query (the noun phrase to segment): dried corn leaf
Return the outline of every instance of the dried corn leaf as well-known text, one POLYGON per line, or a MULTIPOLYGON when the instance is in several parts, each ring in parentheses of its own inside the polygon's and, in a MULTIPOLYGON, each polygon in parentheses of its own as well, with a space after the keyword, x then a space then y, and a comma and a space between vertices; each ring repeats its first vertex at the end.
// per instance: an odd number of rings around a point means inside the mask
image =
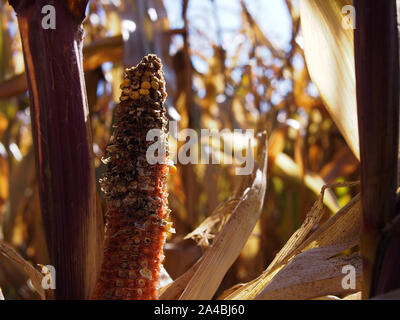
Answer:
POLYGON ((323 215, 323 195, 321 195, 319 199, 315 202, 309 213, 307 214, 305 219, 303 223, 299 229, 294 233, 284 246, 279 252, 274 259, 265 272, 268 272, 280 264, 286 259, 291 256, 309 234, 313 227, 315 227, 320 221, 323 215))
POLYGON ((225 292, 223 295, 228 299, 244 299, 250 295, 254 298, 257 292, 259 292, 272 278, 270 272, 277 268, 272 274, 275 275, 279 269, 277 269, 283 262, 288 260, 292 256, 294 251, 298 248, 310 232, 320 221, 323 215, 323 196, 324 188, 319 199, 314 204, 300 228, 295 232, 276 256, 275 258, 269 266, 259 278, 254 281, 247 284, 242 287, 236 292, 232 291, 230 295, 225 292))
POLYGON ((349 289, 343 289, 342 280, 345 275, 342 272, 342 268, 347 265, 352 265, 356 270, 356 288, 361 289, 362 260, 358 252, 347 256, 342 256, 331 258, 333 256, 348 248, 349 244, 340 244, 342 245, 319 248, 314 248, 298 255, 289 262, 271 281, 255 299, 309 299, 325 295, 337 295, 347 293, 349 289))
POLYGON ((173 282, 166 286, 160 289, 158 299, 161 300, 174 300, 179 298, 183 291, 194 274, 198 268, 200 264, 201 258, 183 274, 173 281, 173 282))
MULTIPOLYGON (((222 294, 224 300, 249 300, 254 299, 261 290, 273 279, 275 275, 279 273, 284 266, 282 265, 269 272, 263 272, 260 276, 253 280, 243 285, 236 290, 232 292, 228 295, 225 293, 222 294)), ((232 291, 231 288, 227 290, 232 291)))
MULTIPOLYGON (((301 172, 298 166, 290 157, 283 153, 279 153, 275 159, 275 165, 271 168, 272 174, 281 176, 290 181, 300 184, 302 180, 301 177, 301 172)), ((316 195, 319 195, 321 189, 326 183, 321 177, 316 174, 311 174, 307 173, 304 177, 304 181, 305 185, 310 191, 316 195)), ((328 208, 332 212, 337 212, 340 207, 337 200, 335 195, 331 190, 327 190, 324 199, 324 203, 328 208)))
POLYGON ((319 298, 314 298, 311 300, 322 300, 326 301, 337 300, 342 300, 338 297, 333 295, 326 295, 328 296, 317 297, 319 298))
POLYGON ((306 239, 298 249, 297 252, 303 252, 312 248, 330 246, 342 243, 350 243, 354 245, 358 245, 361 225, 361 206, 360 195, 358 194, 344 207, 340 210, 324 224, 313 233, 310 237, 306 239))
POLYGON ((347 176, 351 174, 356 170, 359 165, 359 161, 355 158, 353 154, 349 148, 344 148, 343 150, 339 151, 339 153, 335 155, 333 159, 328 163, 320 170, 319 174, 326 182, 331 183, 335 181, 340 177, 347 176))
POLYGON ((342 300, 360 300, 362 299, 361 292, 361 291, 359 292, 345 296, 342 300))
POLYGON ((42 286, 42 281, 43 275, 37 270, 10 246, 4 242, 0 242, 0 253, 5 257, 23 268, 27 275, 31 280, 33 286, 43 300, 45 299, 45 294, 44 290, 42 286))
POLYGON ((258 167, 255 168, 253 185, 246 190, 242 198, 228 221, 217 236, 213 245, 205 252, 198 268, 189 282, 180 299, 211 299, 215 293, 227 271, 238 257, 253 229, 259 217, 263 205, 266 188, 267 154, 267 141, 266 134, 263 134, 260 144, 258 167))
POLYGON ((344 6, 352 4, 352 0, 301 0, 300 7, 302 31, 304 39, 304 49, 307 66, 312 80, 318 89, 332 118, 355 155, 359 160, 359 145, 356 98, 353 32, 352 28, 344 28, 342 24, 345 18, 342 12, 344 6))
POLYGON ((0 287, 0 300, 5 300, 4 296, 0 287))
POLYGON ((288 242, 281 250, 268 268, 257 278, 241 287, 237 290, 228 295, 224 295, 227 300, 233 299, 237 300, 248 299, 254 299, 260 292, 274 277, 282 269, 284 265, 289 259, 298 254, 314 248, 322 247, 326 247, 343 244, 344 243, 350 246, 354 246, 359 244, 359 239, 361 211, 360 195, 357 195, 345 206, 307 238, 305 241, 301 242, 315 224, 319 222, 320 217, 318 211, 321 206, 317 203, 322 200, 318 199, 299 230, 290 238, 288 242))
MULTIPOLYGON (((235 188, 233 192, 228 199, 221 203, 214 209, 213 213, 202 222, 197 228, 187 235, 185 236, 185 240, 190 238, 196 241, 200 246, 207 247, 211 244, 209 240, 214 239, 216 234, 219 233, 222 228, 228 220, 230 216, 235 209, 239 203, 245 190, 250 187, 253 182, 251 174, 247 176, 242 176, 241 183, 235 188)), ((244 136, 240 134, 237 134, 236 137, 244 141, 244 136)), ((270 155, 268 147, 268 160, 270 155)), ((244 145, 243 141, 242 141, 241 145, 245 146, 244 145)))
POLYGON ((190 238, 196 241, 200 246, 205 247, 209 247, 209 240, 213 239, 217 233, 218 233, 229 218, 230 215, 237 206, 240 200, 241 199, 229 199, 217 206, 212 215, 208 217, 193 231, 187 235, 184 239, 188 239, 190 238))

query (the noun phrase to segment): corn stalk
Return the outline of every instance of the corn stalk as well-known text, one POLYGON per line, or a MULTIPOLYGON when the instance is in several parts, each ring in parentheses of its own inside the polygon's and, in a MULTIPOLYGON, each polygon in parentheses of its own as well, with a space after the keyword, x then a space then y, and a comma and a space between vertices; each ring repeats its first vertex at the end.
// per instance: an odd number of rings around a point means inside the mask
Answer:
POLYGON ((361 250, 363 258, 364 279, 363 288, 363 297, 366 298, 392 290, 400 288, 400 277, 398 272, 400 265, 400 259, 397 253, 400 248, 400 236, 382 232, 384 226, 390 224, 396 213, 395 209, 397 181, 397 166, 399 123, 399 66, 397 21, 395 0, 380 1, 368 0, 355 0, 354 4, 356 11, 356 29, 354 35, 358 121, 360 145, 361 175, 361 186, 363 221, 361 236, 361 250))
POLYGON ((29 91, 33 138, 35 147, 36 165, 41 207, 50 259, 56 270, 56 299, 82 299, 89 298, 97 275, 99 252, 99 221, 96 215, 96 194, 92 153, 92 142, 83 72, 82 53, 82 32, 81 23, 84 18, 87 0, 73 1, 38 1, 9 0, 18 16, 18 21, 22 42, 29 91), (42 21, 49 12, 41 9, 50 4, 55 10, 55 28, 43 29, 42 21))

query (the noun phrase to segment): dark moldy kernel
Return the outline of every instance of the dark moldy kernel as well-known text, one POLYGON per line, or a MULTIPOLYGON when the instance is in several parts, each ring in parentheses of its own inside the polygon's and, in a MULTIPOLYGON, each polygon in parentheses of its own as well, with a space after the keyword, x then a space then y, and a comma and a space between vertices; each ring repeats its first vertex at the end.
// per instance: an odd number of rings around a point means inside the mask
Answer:
MULTIPOLYGON (((121 101, 116 108, 114 130, 102 162, 106 163, 106 172, 100 183, 108 204, 108 210, 106 214, 106 227, 104 255, 101 273, 92 299, 156 299, 156 288, 159 276, 160 264, 163 259, 163 245, 169 229, 167 219, 170 211, 168 208, 166 178, 168 171, 168 164, 150 165, 146 159, 146 150, 152 142, 146 141, 146 134, 151 129, 160 129, 167 134, 168 121, 164 104, 166 94, 161 62, 155 55, 148 55, 136 66, 125 70, 124 79, 121 85, 121 101)), ((165 140, 166 157, 168 157, 168 141, 165 140)))

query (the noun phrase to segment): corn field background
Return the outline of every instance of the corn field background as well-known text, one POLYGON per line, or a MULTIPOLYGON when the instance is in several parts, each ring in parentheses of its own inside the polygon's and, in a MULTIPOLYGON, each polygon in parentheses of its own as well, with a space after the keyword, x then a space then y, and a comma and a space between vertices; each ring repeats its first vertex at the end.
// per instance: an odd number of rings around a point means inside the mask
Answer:
MULTIPOLYGON (((19 26, 14 9, 19 1, 0 1, 0 291, 6 300, 35 299, 89 299, 100 267, 106 202, 98 181, 106 171, 102 160, 113 130, 114 112, 119 100, 124 69, 136 65, 145 54, 154 53, 162 60, 168 96, 166 103, 168 118, 179 122, 179 129, 253 129, 257 134, 251 142, 256 158, 253 174, 246 176, 235 175, 238 159, 226 164, 223 143, 202 139, 199 146, 215 154, 220 164, 176 164, 176 172, 168 175, 170 219, 176 232, 168 236, 164 249, 165 258, 159 292, 159 299, 368 299, 400 288, 398 248, 398 233, 390 233, 398 227, 397 176, 398 141, 398 65, 397 40, 397 26, 382 24, 384 30, 364 24, 371 8, 382 6, 382 19, 389 21, 388 12, 396 19, 395 1, 386 1, 393 6, 374 4, 370 1, 330 0, 147 0, 93 0, 80 2, 86 17, 83 21, 83 66, 88 108, 89 140, 93 148, 92 163, 94 189, 93 208, 96 219, 92 229, 86 226, 93 255, 84 262, 76 254, 73 261, 84 266, 57 269, 57 290, 44 290, 41 284, 43 277, 42 266, 53 265, 50 252, 61 251, 58 263, 70 252, 69 247, 80 221, 73 226, 63 222, 61 227, 70 231, 70 238, 55 237, 46 241, 46 230, 58 223, 42 214, 43 203, 53 196, 53 191, 42 187, 42 180, 38 179, 38 166, 32 124, 42 113, 36 111, 33 117, 28 88, 32 81, 26 70, 21 39, 23 14, 19 26), (347 5, 356 7, 358 29, 343 26, 346 13, 341 10, 347 5), (343 287, 343 266, 354 266, 356 278, 354 288, 343 287), (61 272, 82 273, 76 282, 63 278, 61 272), (81 289, 60 290, 66 282, 81 289), (376 32, 364 35, 366 28, 375 28, 376 32)), ((80 189, 81 179, 67 164, 74 150, 61 144, 60 163, 51 166, 51 175, 61 169, 80 189)), ((246 137, 227 134, 222 139, 231 145, 247 147, 246 137)), ((185 143, 170 136, 170 145, 178 148, 185 143)), ((36 133, 48 128, 39 121, 35 126, 36 133)), ((400 298, 399 292, 385 298, 400 298)), ((71 211, 68 203, 60 203, 71 211)))

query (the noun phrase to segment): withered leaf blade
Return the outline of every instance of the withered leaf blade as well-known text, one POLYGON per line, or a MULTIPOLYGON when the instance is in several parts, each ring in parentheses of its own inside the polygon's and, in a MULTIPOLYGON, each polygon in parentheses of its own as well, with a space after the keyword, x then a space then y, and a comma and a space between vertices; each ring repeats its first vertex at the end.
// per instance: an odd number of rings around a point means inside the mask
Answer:
POLYGON ((347 5, 352 5, 352 0, 300 0, 300 7, 302 31, 304 39, 304 49, 306 61, 311 78, 318 89, 332 118, 344 137, 355 156, 359 159, 359 146, 355 81, 355 75, 353 31, 350 27, 344 28, 342 23, 345 17, 341 10, 347 5))
POLYGON ((307 238, 304 237, 309 233, 313 226, 317 225, 322 213, 320 211, 322 208, 320 204, 321 198, 318 199, 300 228, 295 233, 281 250, 267 269, 257 278, 249 282, 227 295, 224 293, 224 299, 230 300, 253 299, 281 272, 287 262, 294 258, 299 254, 314 248, 330 247, 344 244, 345 249, 359 245, 361 208, 360 204, 360 195, 357 195, 345 206, 307 238))
POLYGON ((227 271, 238 257, 253 229, 259 217, 263 205, 266 189, 267 157, 268 159, 267 151, 268 145, 265 133, 260 140, 260 148, 258 166, 255 167, 254 174, 254 180, 252 186, 245 191, 242 198, 225 225, 217 236, 212 246, 204 254, 198 268, 189 282, 180 299, 190 300, 203 299, 211 299, 215 293, 227 271))
POLYGON ((349 265, 354 266, 356 273, 356 287, 353 292, 359 291, 361 286, 362 263, 360 253, 354 253, 350 255, 331 258, 347 248, 350 244, 341 244, 341 245, 319 248, 314 248, 298 255, 289 262, 271 281, 255 299, 309 299, 325 295, 337 295, 349 292, 349 289, 343 288, 342 283, 342 279, 346 274, 342 273, 342 267, 349 265))
POLYGON ((37 270, 27 261, 19 254, 9 245, 4 242, 0 242, 0 253, 5 257, 14 263, 22 267, 28 276, 31 280, 33 286, 40 296, 43 301, 45 298, 45 293, 42 284, 43 275, 37 270))

